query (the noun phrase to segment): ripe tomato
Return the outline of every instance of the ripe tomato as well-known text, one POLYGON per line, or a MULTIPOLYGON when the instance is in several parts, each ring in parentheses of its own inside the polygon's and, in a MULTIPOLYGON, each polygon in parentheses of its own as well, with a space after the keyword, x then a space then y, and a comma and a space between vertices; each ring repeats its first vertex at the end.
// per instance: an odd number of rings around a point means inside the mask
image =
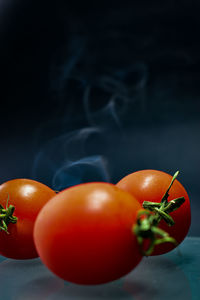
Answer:
MULTIPOLYGON (((141 204, 145 201, 160 202, 171 182, 172 176, 164 172, 155 170, 141 170, 128 175, 122 179, 117 183, 117 187, 132 194, 141 204)), ((176 223, 174 225, 169 227, 164 220, 161 220, 158 227, 162 229, 168 233, 172 237, 177 241, 177 244, 181 243, 187 234, 191 223, 191 214, 190 203, 188 195, 185 189, 180 182, 176 179, 173 184, 169 191, 169 201, 182 196, 185 198, 185 202, 176 210, 170 213, 170 215, 176 223)), ((152 254, 150 255, 156 255, 163 254, 172 250, 176 245, 171 243, 163 243, 165 244, 156 245, 152 254)))
POLYGON ((34 238, 37 250, 43 263, 54 273, 65 280, 75 283, 82 284, 101 284, 117 279, 131 271, 142 259, 137 242, 136 237, 131 230, 137 216, 137 212, 142 208, 139 202, 128 193, 118 188, 112 184, 98 182, 82 184, 69 188, 59 193, 44 206, 37 217, 34 228, 34 238))
POLYGON ((0 185, 0 203, 5 209, 8 201, 8 206, 12 204, 15 208, 13 215, 17 217, 17 221, 15 224, 11 223, 8 224, 8 233, 0 229, 0 254, 4 256, 9 258, 20 259, 28 259, 38 257, 35 247, 33 239, 33 226, 36 218, 40 210, 47 201, 57 193, 45 185, 36 181, 28 179, 15 179, 6 182, 0 185))

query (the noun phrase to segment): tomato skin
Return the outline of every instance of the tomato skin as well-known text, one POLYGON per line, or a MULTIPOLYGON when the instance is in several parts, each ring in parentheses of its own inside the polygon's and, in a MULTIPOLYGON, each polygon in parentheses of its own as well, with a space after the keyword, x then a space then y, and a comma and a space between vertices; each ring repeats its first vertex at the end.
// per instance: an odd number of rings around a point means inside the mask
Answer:
POLYGON ((15 179, 6 182, 0 185, 0 204, 5 208, 9 195, 8 206, 12 204, 15 208, 14 214, 18 219, 16 224, 8 223, 8 233, 1 230, 0 233, 0 254, 6 257, 16 259, 28 259, 38 257, 38 254, 35 247, 33 239, 33 228, 35 220, 40 210, 47 201, 54 196, 55 196, 56 192, 51 189, 47 186, 43 184, 33 180, 27 179, 15 179))
POLYGON ((137 242, 136 237, 131 230, 132 226, 135 222, 138 210, 141 210, 141 204, 129 194, 119 189, 114 184, 103 183, 102 182, 81 184, 67 189, 58 194, 46 204, 40 212, 35 223, 34 230, 34 238, 37 250, 43 263, 53 272, 58 276, 65 280, 79 284, 100 284, 115 280, 130 272, 142 259, 137 242))
MULTIPOLYGON (((168 187, 172 179, 172 176, 164 172, 155 170, 142 170, 130 174, 121 179, 116 185, 120 188, 132 194, 141 204, 145 201, 160 202, 168 187)), ((164 220, 161 220, 158 227, 164 230, 169 233, 169 235, 176 239, 178 245, 180 244, 186 236, 190 227, 191 221, 191 211, 189 198, 187 193, 185 189, 181 183, 176 179, 173 184, 169 192, 169 201, 182 196, 185 198, 185 202, 176 210, 169 214, 174 219, 175 223, 173 226, 169 227, 164 220)), ((173 243, 166 243, 165 244, 157 245, 151 255, 158 255, 166 253, 170 251, 176 247, 173 243)))

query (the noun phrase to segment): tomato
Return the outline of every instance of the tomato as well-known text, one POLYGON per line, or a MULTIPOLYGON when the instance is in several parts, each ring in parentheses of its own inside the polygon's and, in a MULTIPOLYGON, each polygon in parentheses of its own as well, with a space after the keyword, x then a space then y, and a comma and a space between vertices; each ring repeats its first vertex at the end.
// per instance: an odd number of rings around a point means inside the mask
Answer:
POLYGON ((96 182, 81 184, 67 189, 61 192, 51 199, 41 210, 36 220, 34 228, 34 238, 37 250, 43 263, 53 272, 64 280, 79 284, 100 284, 115 280, 130 272, 140 261, 143 257, 140 253, 136 237, 132 232, 132 227, 136 220, 138 210, 142 208, 137 200, 128 193, 118 188, 114 184, 96 182))
MULTIPOLYGON (((116 185, 123 190, 128 192, 134 196, 141 204, 145 201, 157 202, 161 202, 161 200, 169 186, 172 179, 172 176, 164 172, 155 170, 141 170, 128 175, 120 180, 116 185)), ((169 194, 168 201, 184 196, 185 202, 176 210, 170 213, 170 215, 176 223, 172 226, 168 226, 164 220, 161 220, 158 226, 160 228, 167 232, 168 234, 176 240, 177 244, 169 243, 160 244, 155 246, 153 253, 150 255, 157 255, 166 253, 170 251, 183 241, 187 234, 191 223, 191 214, 190 203, 188 195, 185 189, 181 183, 176 179, 170 189, 169 194)))
POLYGON ((0 254, 4 256, 9 258, 20 259, 28 259, 38 257, 38 255, 34 244, 33 237, 33 226, 36 218, 40 210, 46 202, 56 194, 52 189, 45 185, 36 181, 28 179, 15 179, 6 182, 0 185, 0 203, 2 207, 6 208, 7 204, 9 205, 13 205, 15 208, 13 216, 17 217, 17 221, 15 224, 11 223, 8 224, 7 232, 0 230, 0 254))

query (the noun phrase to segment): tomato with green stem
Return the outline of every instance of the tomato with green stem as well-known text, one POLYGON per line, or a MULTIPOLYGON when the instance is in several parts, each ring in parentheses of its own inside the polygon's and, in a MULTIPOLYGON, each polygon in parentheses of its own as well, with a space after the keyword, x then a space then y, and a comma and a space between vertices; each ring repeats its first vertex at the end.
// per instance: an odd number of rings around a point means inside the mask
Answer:
MULTIPOLYGON (((141 204, 145 208, 157 214, 158 219, 156 220, 157 232, 161 229, 168 233, 171 237, 175 239, 176 243, 167 242, 155 245, 155 247, 151 255, 157 255, 166 253, 170 251, 183 241, 189 230, 191 222, 191 211, 189 197, 183 185, 176 179, 178 172, 175 175, 173 179, 171 175, 164 172, 156 170, 142 170, 130 174, 121 179, 116 185, 121 189, 128 192, 136 198, 141 204), (176 201, 172 202, 175 198, 179 203, 176 209, 170 209, 170 206, 173 206, 176 201), (165 215, 166 212, 170 214, 165 215)), ((155 221, 155 215, 153 221, 155 221)))
POLYGON ((40 210, 48 200, 54 196, 57 193, 47 186, 39 182, 29 179, 15 179, 6 182, 0 185, 0 255, 10 258, 17 259, 28 259, 38 257, 38 254, 35 247, 33 239, 33 225, 40 210))
POLYGON ((79 284, 100 284, 115 280, 130 272, 140 262, 142 258, 135 234, 132 231, 133 224, 135 224, 138 212, 142 208, 138 201, 131 195, 112 184, 96 182, 81 184, 67 189, 61 192, 51 199, 41 210, 36 220, 34 228, 34 239, 37 250, 43 263, 53 272, 58 276, 68 281, 79 284))

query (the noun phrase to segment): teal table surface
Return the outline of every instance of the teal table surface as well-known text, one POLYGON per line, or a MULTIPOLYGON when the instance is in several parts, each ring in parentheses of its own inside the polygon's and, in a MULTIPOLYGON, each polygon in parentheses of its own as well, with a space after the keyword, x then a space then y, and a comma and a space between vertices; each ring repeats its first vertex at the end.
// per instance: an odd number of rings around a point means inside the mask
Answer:
POLYGON ((49 299, 54 300, 67 299, 76 300, 89 299, 94 300, 98 299, 117 300, 127 300, 131 299, 140 300, 167 300, 172 299, 190 300, 200 300, 200 238, 192 237, 187 237, 178 248, 165 255, 153 257, 144 258, 140 264, 130 273, 121 279, 107 284, 95 286, 82 286, 66 282, 52 274, 41 262, 40 259, 22 261, 7 259, 0 257, 0 300, 40 300, 49 299))

